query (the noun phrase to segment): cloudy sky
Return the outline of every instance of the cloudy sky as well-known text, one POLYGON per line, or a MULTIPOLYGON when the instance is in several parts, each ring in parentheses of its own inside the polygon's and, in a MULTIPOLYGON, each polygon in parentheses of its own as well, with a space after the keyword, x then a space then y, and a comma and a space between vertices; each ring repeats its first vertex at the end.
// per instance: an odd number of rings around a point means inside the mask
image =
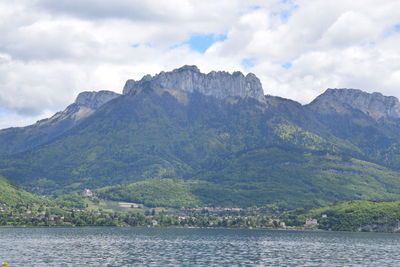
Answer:
POLYGON ((186 64, 196 64, 203 73, 215 70, 253 72, 261 79, 266 94, 281 96, 307 103, 328 88, 359 88, 369 92, 379 91, 385 94, 400 97, 400 1, 396 0, 247 0, 115 0, 111 1, 95 0, 0 0, 0 128, 29 124, 65 108, 81 91, 106 90, 121 92, 127 78, 139 79, 147 73, 155 74, 163 70, 171 70, 186 64))

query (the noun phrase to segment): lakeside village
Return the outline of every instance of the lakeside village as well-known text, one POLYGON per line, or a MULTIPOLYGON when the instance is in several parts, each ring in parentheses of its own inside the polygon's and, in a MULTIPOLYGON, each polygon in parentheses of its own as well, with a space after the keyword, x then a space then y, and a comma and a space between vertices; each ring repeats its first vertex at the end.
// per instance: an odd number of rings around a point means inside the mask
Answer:
POLYGON ((213 228, 221 227, 228 228, 267 229, 316 230, 382 232, 400 232, 400 201, 377 202, 362 200, 358 200, 338 203, 332 206, 310 209, 283 210, 273 205, 243 208, 235 207, 189 207, 179 208, 157 207, 147 207, 142 204, 126 202, 111 201, 99 198, 91 190, 87 189, 81 193, 63 195, 53 199, 43 198, 41 203, 36 202, 20 204, 13 206, 0 203, 0 227, 59 226, 69 227, 80 226, 127 226, 150 227, 190 227, 213 228))
POLYGON ((281 216, 284 212, 273 206, 269 206, 257 208, 219 207, 166 208, 160 207, 146 207, 141 204, 125 202, 118 202, 108 201, 97 198, 91 190, 86 189, 80 194, 73 194, 45 203, 18 204, 12 207, 0 202, 0 226, 131 226, 154 227, 220 227, 266 229, 316 229, 318 222, 316 218, 309 218, 301 225, 289 226, 281 216))

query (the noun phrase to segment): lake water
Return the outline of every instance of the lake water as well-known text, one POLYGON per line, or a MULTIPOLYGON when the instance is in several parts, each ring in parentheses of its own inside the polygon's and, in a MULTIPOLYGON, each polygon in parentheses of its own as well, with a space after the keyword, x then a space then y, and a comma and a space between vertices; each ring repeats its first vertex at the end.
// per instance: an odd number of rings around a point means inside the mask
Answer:
POLYGON ((9 267, 18 266, 176 266, 336 266, 400 266, 400 234, 360 233, 291 231, 253 230, 213 229, 147 228, 90 227, 86 228, 0 228, 0 262, 6 261, 10 263, 9 267))

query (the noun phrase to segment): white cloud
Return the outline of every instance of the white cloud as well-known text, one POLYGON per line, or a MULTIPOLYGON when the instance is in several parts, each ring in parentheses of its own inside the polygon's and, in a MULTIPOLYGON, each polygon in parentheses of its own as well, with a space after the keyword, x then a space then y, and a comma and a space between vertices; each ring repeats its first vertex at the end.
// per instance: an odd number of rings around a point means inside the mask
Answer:
POLYGON ((2 112, 0 109, 0 129, 3 129, 13 127, 17 127, 29 125, 44 118, 52 117, 50 116, 54 115, 54 111, 49 111, 48 110, 44 111, 38 115, 32 116, 25 116, 25 115, 13 112, 2 112))
POLYGON ((91 0, 86 1, 70 0, 53 1, 49 0, 0 1, 0 106, 13 112, 0 114, 1 127, 34 122, 37 118, 65 108, 80 91, 107 89, 120 92, 125 81, 129 78, 139 79, 147 73, 154 74, 163 70, 169 70, 185 64, 197 64, 202 71, 220 70, 253 72, 260 77, 266 93, 291 98, 306 104, 329 87, 360 88, 369 91, 380 90, 383 94, 400 96, 399 86, 400 78, 400 33, 393 30, 393 26, 400 23, 398 13, 400 2, 396 0, 377 1, 373 0, 338 1, 314 0, 283 1, 277 0, 225 0, 221 1, 207 0, 134 1, 120 0, 113 1, 91 0), (189 45, 184 44, 193 33, 216 34, 226 34, 227 39, 214 44, 203 54, 191 50, 189 45), (242 65, 243 59, 251 59, 256 65, 242 65))

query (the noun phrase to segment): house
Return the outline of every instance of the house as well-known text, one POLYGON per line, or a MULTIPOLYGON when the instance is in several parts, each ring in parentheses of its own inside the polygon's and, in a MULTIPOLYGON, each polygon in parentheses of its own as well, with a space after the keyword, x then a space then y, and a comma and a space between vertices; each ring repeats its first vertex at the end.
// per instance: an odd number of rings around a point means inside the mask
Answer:
POLYGON ((314 226, 318 225, 318 223, 317 219, 312 218, 308 218, 305 223, 305 226, 314 226))
POLYGON ((89 189, 84 189, 83 193, 82 194, 83 196, 88 197, 92 197, 93 196, 93 192, 89 189))

